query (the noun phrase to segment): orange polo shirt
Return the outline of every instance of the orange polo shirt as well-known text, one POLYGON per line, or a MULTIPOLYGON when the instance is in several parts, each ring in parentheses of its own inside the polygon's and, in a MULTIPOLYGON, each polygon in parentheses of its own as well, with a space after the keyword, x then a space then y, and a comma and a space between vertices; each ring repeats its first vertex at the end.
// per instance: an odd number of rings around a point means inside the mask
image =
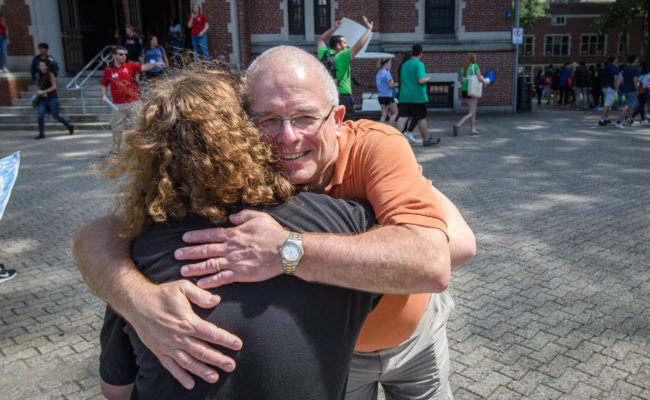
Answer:
MULTIPOLYGON (((348 121, 343 124, 341 137, 339 139, 339 153, 331 183, 325 188, 324 193, 336 198, 351 199, 366 199, 371 203, 379 223, 384 225, 411 224, 439 229, 447 235, 447 228, 442 210, 434 193, 431 188, 431 182, 423 177, 422 168, 417 162, 410 146, 404 136, 387 125, 366 120, 348 121)), ((406 295, 384 295, 381 301, 365 322, 355 346, 355 350, 365 352, 394 347, 408 339, 417 327, 427 306, 430 293, 406 295)))

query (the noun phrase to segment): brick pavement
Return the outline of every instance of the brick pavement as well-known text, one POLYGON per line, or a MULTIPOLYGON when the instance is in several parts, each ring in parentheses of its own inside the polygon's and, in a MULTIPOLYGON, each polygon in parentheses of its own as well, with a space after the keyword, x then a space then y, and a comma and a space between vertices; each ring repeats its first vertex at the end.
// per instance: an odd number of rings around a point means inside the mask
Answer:
MULTIPOLYGON (((545 109, 535 114, 479 116, 478 126, 484 136, 469 138, 467 126, 459 138, 450 137, 451 125, 459 116, 430 114, 430 131, 443 133, 442 145, 433 149, 413 148, 426 173, 458 206, 476 232, 479 254, 470 263, 454 270, 450 290, 457 304, 448 326, 452 363, 452 386, 456 399, 650 399, 650 184, 650 128, 624 130, 597 127, 595 113, 545 109)), ((0 261, 18 270, 18 277, 0 285, 0 397, 5 399, 100 398, 97 382, 98 333, 104 305, 86 288, 71 258, 69 248, 72 233, 83 221, 106 213, 111 206, 108 182, 95 178, 89 168, 110 145, 110 134, 106 132, 66 135, 54 132, 45 141, 33 141, 34 132, 1 132, 0 157, 21 149, 22 164, 17 184, 0 227, 0 261)))

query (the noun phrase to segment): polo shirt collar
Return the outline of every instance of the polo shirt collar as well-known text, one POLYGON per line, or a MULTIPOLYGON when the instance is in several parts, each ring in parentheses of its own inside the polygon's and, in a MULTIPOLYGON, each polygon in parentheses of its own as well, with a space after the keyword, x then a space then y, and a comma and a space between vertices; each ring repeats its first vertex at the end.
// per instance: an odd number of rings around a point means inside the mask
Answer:
POLYGON ((327 193, 334 187, 341 184, 352 175, 352 168, 348 168, 349 160, 351 151, 356 138, 356 133, 352 121, 347 121, 342 124, 340 137, 338 139, 338 155, 333 175, 329 184, 325 187, 324 192, 327 193))

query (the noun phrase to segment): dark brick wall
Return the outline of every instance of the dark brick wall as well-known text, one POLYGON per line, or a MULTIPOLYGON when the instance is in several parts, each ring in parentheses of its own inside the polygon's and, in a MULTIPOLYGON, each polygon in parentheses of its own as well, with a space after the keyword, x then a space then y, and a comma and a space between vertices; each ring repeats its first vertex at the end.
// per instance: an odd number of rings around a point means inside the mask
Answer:
POLYGON ((280 34, 283 26, 283 12, 280 6, 282 2, 281 0, 251 0, 248 2, 250 8, 253 12, 249 15, 250 31, 251 34, 280 34))
POLYGON ((33 38, 28 31, 28 27, 32 24, 31 21, 29 6, 25 4, 25 0, 5 0, 3 5, 0 10, 5 20, 8 32, 10 43, 7 48, 7 55, 12 56, 26 56, 35 54, 36 50, 34 49, 33 38))
POLYGON ((29 78, 20 79, 4 78, 0 78, 0 106, 11 106, 11 101, 18 98, 21 91, 26 91, 31 83, 31 79, 29 78))
POLYGON ((468 0, 462 14, 462 22, 465 27, 465 32, 482 32, 511 31, 512 20, 506 18, 506 10, 513 9, 511 0, 468 0))
POLYGON ((206 16, 209 24, 208 35, 208 45, 211 58, 215 59, 220 53, 227 57, 232 51, 232 36, 228 31, 228 25, 231 21, 230 15, 230 5, 224 0, 211 0, 203 3, 203 12, 206 16))

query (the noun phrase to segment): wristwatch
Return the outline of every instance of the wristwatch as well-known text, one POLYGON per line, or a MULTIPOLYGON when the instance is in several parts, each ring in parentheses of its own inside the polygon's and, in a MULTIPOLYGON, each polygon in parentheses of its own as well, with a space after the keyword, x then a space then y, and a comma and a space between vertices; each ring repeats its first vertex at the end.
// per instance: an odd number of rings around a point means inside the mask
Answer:
POLYGON ((302 237, 301 233, 291 232, 286 240, 280 249, 280 254, 283 267, 283 273, 289 275, 294 275, 299 262, 303 256, 302 237))

